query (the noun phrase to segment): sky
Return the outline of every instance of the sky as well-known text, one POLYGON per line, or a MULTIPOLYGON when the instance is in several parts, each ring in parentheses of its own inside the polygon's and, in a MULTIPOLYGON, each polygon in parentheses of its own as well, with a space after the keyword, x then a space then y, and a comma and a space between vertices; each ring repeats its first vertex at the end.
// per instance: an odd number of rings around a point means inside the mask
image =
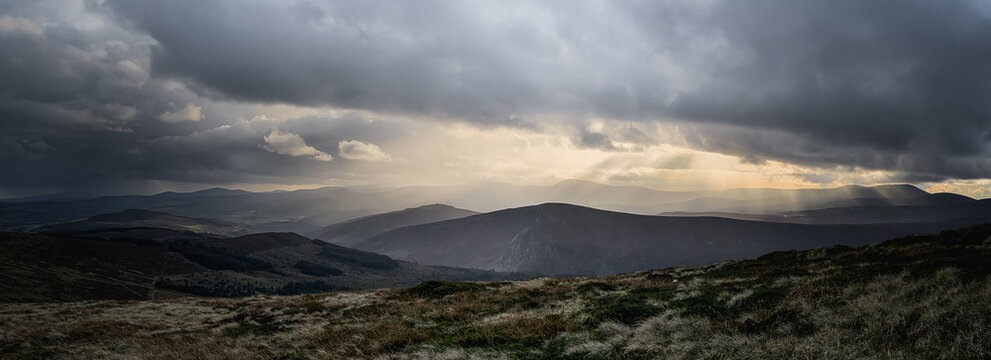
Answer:
POLYGON ((261 191, 326 186, 380 187, 485 183, 544 185, 575 178, 616 185, 633 185, 666 190, 699 190, 754 187, 806 188, 910 182, 930 191, 952 191, 976 197, 991 197, 991 3, 980 1, 730 1, 543 1, 51 0, 0 0, 0 198, 54 193, 113 194, 195 190, 215 186, 261 191))

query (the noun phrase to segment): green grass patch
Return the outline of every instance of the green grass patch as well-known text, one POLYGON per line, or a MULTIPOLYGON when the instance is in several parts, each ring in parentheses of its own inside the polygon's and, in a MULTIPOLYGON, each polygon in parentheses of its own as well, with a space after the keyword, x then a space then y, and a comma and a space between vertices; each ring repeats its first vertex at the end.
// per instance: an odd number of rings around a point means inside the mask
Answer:
POLYGON ((580 294, 594 294, 598 292, 605 292, 614 291, 618 289, 617 284, 598 281, 594 281, 592 282, 588 282, 581 285, 576 288, 575 291, 580 294))
POLYGON ((628 294, 624 295, 609 295, 594 300, 592 305, 588 312, 590 325, 600 323, 606 321, 614 321, 629 325, 632 325, 643 320, 661 313, 663 308, 647 303, 649 297, 641 295, 635 295, 628 294))
POLYGON ((478 326, 469 325, 457 328, 446 336, 436 341, 437 345, 444 346, 455 346, 467 348, 480 348, 493 351, 508 352, 518 352, 540 346, 546 341, 561 333, 573 328, 570 324, 559 315, 550 315, 539 318, 527 318, 513 319, 507 322, 496 325, 478 326))
POLYGON ((485 284, 461 282, 433 280, 421 283, 415 286, 401 291, 402 294, 416 297, 432 299, 438 299, 453 294, 465 292, 477 292, 488 288, 485 284))

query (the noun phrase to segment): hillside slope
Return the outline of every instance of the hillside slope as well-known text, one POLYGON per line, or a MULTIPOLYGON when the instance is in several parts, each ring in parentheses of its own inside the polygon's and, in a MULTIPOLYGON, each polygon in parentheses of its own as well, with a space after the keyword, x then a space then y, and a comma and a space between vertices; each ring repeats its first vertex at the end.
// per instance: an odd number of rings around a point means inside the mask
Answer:
POLYGON ((922 224, 874 225, 808 225, 750 221, 711 217, 666 217, 637 215, 600 210, 565 204, 544 204, 471 216, 464 218, 397 229, 355 244, 355 248, 417 263, 505 271, 529 271, 547 274, 609 274, 672 266, 696 265, 731 259, 740 259, 778 250, 805 249, 839 244, 862 245, 912 233, 923 233, 935 230, 933 225, 922 224))
POLYGON ((520 279, 525 275, 421 265, 393 260, 386 256, 359 251, 309 239, 293 233, 259 233, 230 238, 155 228, 113 228, 68 235, 0 233, 0 301, 69 301, 102 299, 135 300, 197 295, 216 297, 248 296, 255 294, 294 294, 340 290, 355 290, 407 286, 429 279, 475 280, 520 279))
POLYGON ((96 215, 81 219, 42 226, 34 230, 37 232, 66 233, 86 231, 100 229, 146 227, 162 228, 183 231, 190 231, 200 233, 209 233, 230 236, 240 235, 255 232, 253 228, 244 224, 212 219, 185 217, 157 211, 137 209, 128 209, 121 212, 96 215))
POLYGON ((184 299, 134 302, 93 302, 50 304, 0 304, 0 349, 11 358, 85 359, 115 357, 188 359, 353 358, 404 359, 697 359, 787 359, 798 358, 863 359, 983 359, 991 355, 991 225, 981 225, 925 236, 908 237, 859 248, 840 247, 772 253, 758 258, 691 268, 673 268, 596 278, 545 278, 528 281, 487 283, 427 282, 409 289, 233 299, 184 299))
POLYGON ((315 232, 307 235, 312 238, 326 241, 338 245, 349 246, 373 236, 398 228, 459 218, 477 214, 476 212, 441 204, 432 204, 391 212, 363 217, 327 226, 315 232))

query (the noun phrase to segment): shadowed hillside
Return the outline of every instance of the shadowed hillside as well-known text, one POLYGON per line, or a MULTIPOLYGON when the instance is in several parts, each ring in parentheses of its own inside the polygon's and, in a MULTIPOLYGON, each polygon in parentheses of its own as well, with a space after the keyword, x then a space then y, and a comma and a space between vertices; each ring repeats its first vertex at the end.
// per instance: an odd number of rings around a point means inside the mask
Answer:
POLYGON ((260 233, 231 238, 156 228, 94 230, 68 235, 0 233, 0 301, 65 301, 103 299, 135 300, 195 295, 217 297, 249 296, 256 294, 287 294, 409 286, 428 279, 475 280, 520 279, 525 275, 421 265, 393 260, 386 256, 359 251, 309 239, 293 233, 260 233))
POLYGON ((808 225, 750 221, 711 217, 670 217, 637 215, 606 211, 565 204, 544 204, 535 206, 504 210, 452 220, 397 229, 355 244, 356 248, 418 263, 508 271, 530 271, 548 274, 606 274, 643 270, 660 267, 694 265, 724 260, 750 257, 777 250, 804 249, 840 244, 861 245, 911 233, 924 233, 939 229, 938 225, 920 224, 877 225, 808 225))
POLYGON ((368 216, 340 223, 327 226, 309 235, 313 238, 344 246, 349 246, 373 236, 401 227, 435 222, 464 217, 479 213, 441 204, 433 204, 386 213, 368 216))
POLYGON ((908 237, 860 248, 838 247, 771 253, 754 259, 687 268, 670 268, 596 278, 544 278, 527 281, 490 283, 430 281, 407 289, 235 299, 184 299, 135 302, 96 302, 49 304, 0 304, 0 350, 14 358, 103 358, 115 354, 146 358, 201 359, 253 358, 503 359, 771 359, 816 358, 982 359, 991 354, 991 225, 980 225, 932 235, 908 237))
POLYGON ((121 212, 96 215, 83 219, 38 227, 35 232, 68 233, 102 229, 119 228, 151 227, 193 232, 218 234, 228 236, 234 236, 254 232, 254 229, 246 225, 228 221, 180 216, 157 211, 134 209, 129 209, 121 212))

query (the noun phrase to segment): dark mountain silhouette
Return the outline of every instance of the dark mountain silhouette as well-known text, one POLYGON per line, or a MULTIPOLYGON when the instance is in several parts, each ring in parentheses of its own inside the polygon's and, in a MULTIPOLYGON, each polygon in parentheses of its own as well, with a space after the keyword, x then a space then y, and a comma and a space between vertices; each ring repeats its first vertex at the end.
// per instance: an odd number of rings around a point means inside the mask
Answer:
POLYGON ((750 257, 777 250, 802 249, 836 245, 861 245, 907 234, 931 232, 946 225, 924 224, 849 225, 811 225, 750 221, 713 217, 669 217, 637 215, 607 211, 566 204, 551 203, 541 205, 510 209, 434 223, 400 228, 355 244, 355 248, 419 263, 507 271, 530 271, 551 274, 609 274, 675 266, 694 265, 750 257))
POLYGON ((433 204, 391 212, 363 217, 327 226, 308 235, 313 238, 344 246, 348 246, 373 236, 401 227, 435 222, 463 217, 479 213, 442 204, 433 204))

